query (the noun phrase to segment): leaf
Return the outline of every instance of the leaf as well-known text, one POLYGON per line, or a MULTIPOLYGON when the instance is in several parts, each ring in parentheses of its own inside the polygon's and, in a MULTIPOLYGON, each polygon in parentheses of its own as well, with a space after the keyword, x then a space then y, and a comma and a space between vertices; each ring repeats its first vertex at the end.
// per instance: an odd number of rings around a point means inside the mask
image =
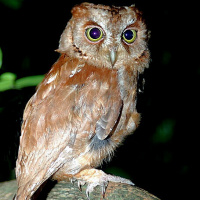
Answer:
POLYGON ((43 80, 44 76, 45 75, 36 75, 34 76, 30 76, 21 78, 15 81, 15 89, 20 89, 25 87, 36 86, 43 80))
POLYGON ((18 9, 22 6, 23 0, 0 0, 1 3, 10 8, 14 9, 18 9))
POLYGON ((44 77, 44 75, 39 75, 24 77, 16 80, 16 74, 9 72, 4 72, 0 77, 0 92, 12 89, 21 89, 25 87, 37 86, 43 79, 44 77))
POLYGON ((162 124, 159 124, 154 135, 153 134, 153 138, 152 138, 154 143, 165 143, 170 141, 173 136, 174 132, 175 122, 176 124, 175 120, 171 119, 164 119, 166 120, 162 120, 164 121, 160 123, 162 124))
POLYGON ((5 91, 10 89, 14 89, 14 87, 16 76, 14 73, 8 72, 3 73, 0 77, 0 92, 5 91))
POLYGON ((14 82, 14 81, 16 78, 16 74, 10 72, 7 72, 3 73, 0 77, 0 81, 10 81, 14 82))

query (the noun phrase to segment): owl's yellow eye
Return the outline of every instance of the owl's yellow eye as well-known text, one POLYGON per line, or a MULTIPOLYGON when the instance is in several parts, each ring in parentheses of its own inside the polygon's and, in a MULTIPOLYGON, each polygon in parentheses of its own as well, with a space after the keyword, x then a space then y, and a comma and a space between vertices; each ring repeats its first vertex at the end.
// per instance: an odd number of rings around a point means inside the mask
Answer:
POLYGON ((128 29, 124 31, 122 37, 125 42, 129 44, 133 43, 135 41, 137 34, 138 33, 134 30, 132 29, 128 29))
POLYGON ((99 28, 95 27, 91 27, 91 28, 86 29, 86 37, 92 42, 97 42, 101 40, 103 36, 103 31, 99 28))

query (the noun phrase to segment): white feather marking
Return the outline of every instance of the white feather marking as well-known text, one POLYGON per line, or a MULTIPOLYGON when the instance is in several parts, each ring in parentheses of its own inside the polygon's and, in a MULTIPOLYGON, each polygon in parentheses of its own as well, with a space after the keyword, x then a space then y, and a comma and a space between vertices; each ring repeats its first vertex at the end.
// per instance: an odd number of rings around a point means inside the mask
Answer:
POLYGON ((136 129, 136 125, 132 117, 131 117, 128 122, 127 126, 127 130, 130 132, 134 131, 136 129))
POLYGON ((69 76, 70 78, 74 76, 76 74, 76 70, 71 71, 71 74, 69 76))
POLYGON ((73 70, 72 70, 70 75, 69 76, 70 78, 74 76, 74 75, 78 73, 82 70, 82 66, 83 68, 85 64, 81 64, 76 67, 78 68, 76 68, 73 70))
POLYGON ((47 82, 47 84, 48 84, 55 80, 57 76, 57 72, 55 75, 51 76, 50 77, 47 82))
POLYGON ((64 153, 72 153, 73 149, 68 146, 67 146, 64 151, 66 152, 64 153))
POLYGON ((47 94, 48 95, 52 88, 52 85, 51 85, 43 92, 42 97, 42 99, 46 98, 47 94))

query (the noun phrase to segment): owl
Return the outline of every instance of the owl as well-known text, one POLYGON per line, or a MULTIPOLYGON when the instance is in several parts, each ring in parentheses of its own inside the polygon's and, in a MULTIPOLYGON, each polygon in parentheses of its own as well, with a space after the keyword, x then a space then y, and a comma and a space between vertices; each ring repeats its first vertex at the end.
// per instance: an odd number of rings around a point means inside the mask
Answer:
POLYGON ((59 47, 56 51, 60 53, 60 57, 47 74, 35 93, 27 104, 24 112, 21 132, 20 143, 16 165, 16 173, 18 188, 15 200, 27 200, 31 199, 44 182, 51 178, 55 180, 77 181, 79 187, 87 182, 86 196, 88 197, 95 187, 99 185, 102 189, 102 194, 105 194, 106 187, 109 181, 134 185, 130 180, 116 176, 104 173, 103 171, 95 168, 101 165, 103 161, 110 160, 115 150, 122 142, 126 136, 134 132, 138 125, 140 120, 140 114, 136 111, 137 91, 137 84, 139 75, 149 64, 150 55, 147 44, 148 40, 148 32, 141 13, 134 5, 129 7, 121 7, 98 5, 90 3, 83 3, 72 8, 72 17, 69 21, 60 39, 59 47))

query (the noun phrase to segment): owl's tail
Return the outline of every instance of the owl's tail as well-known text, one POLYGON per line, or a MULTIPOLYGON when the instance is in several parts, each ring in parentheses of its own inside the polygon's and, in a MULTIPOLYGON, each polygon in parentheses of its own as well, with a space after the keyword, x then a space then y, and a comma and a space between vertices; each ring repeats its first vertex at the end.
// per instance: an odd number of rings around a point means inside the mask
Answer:
POLYGON ((25 190, 21 191, 18 190, 13 199, 14 200, 30 200, 33 194, 33 192, 31 192, 33 191, 29 192, 25 190))
POLYGON ((36 182, 36 180, 34 179, 25 184, 20 186, 20 188, 19 186, 17 192, 13 198, 13 200, 27 200, 34 199, 32 198, 36 196, 35 195, 36 193, 39 194, 39 192, 35 192, 41 189, 38 189, 43 187, 45 183, 43 182, 36 182))

